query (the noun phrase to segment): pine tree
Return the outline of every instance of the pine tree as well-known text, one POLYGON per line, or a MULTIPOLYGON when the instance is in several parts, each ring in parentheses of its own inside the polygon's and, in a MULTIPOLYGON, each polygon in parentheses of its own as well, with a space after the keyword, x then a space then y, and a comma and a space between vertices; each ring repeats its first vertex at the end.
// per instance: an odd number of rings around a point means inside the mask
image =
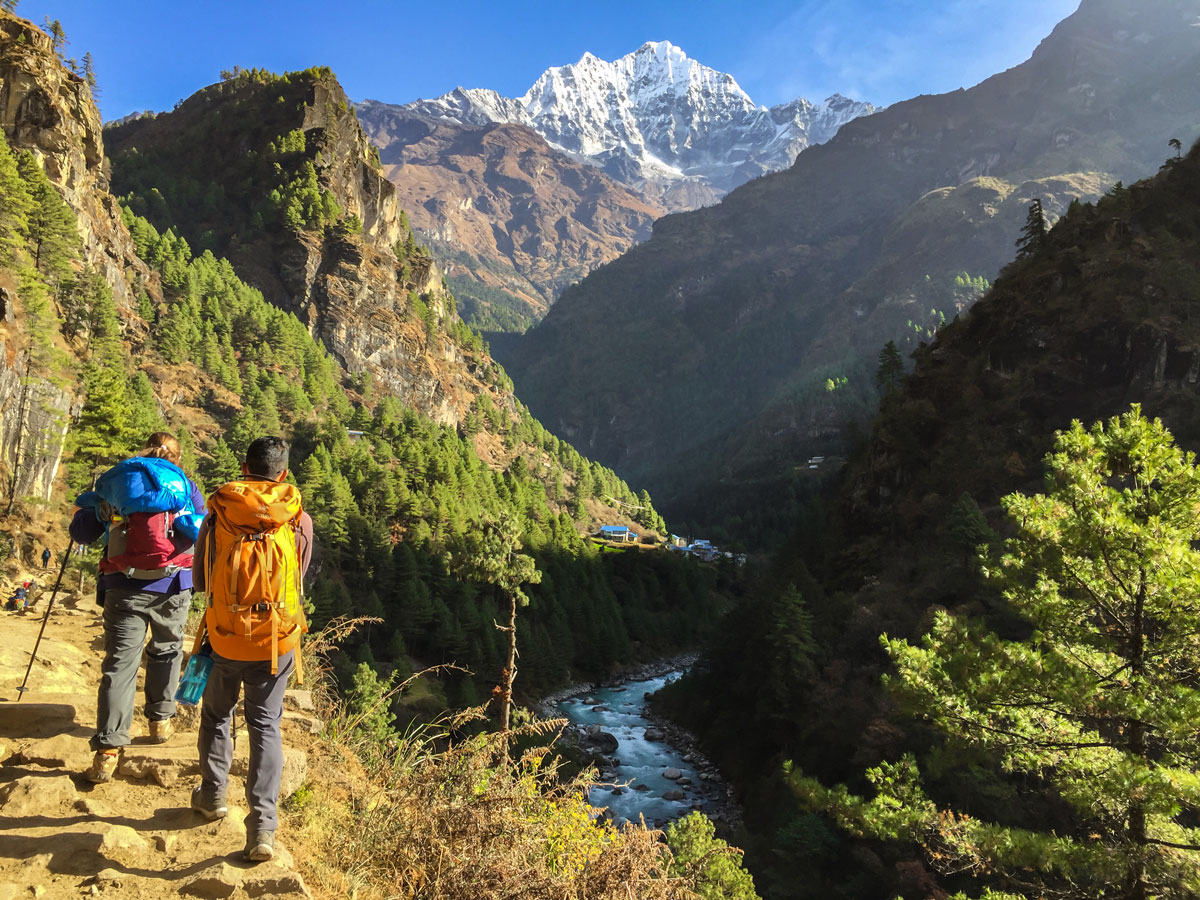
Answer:
POLYGON ((70 262, 79 256, 79 239, 75 216, 47 177, 32 153, 23 151, 17 157, 18 170, 29 187, 32 203, 28 216, 27 233, 35 269, 44 275, 61 277, 70 272, 70 262))
POLYGON ((0 0, 0 9, 2 9, 6 12, 15 14, 19 4, 19 0, 0 0))
POLYGON ((1057 809, 1055 831, 1039 832, 940 809, 925 795, 913 758, 868 772, 880 795, 868 803, 799 779, 797 789, 859 831, 919 839, 938 869, 998 876, 1015 896, 1144 900, 1151 897, 1192 897, 1200 888, 1200 761, 1196 753, 1196 724, 1200 719, 1200 549, 1200 478, 1193 453, 1182 453, 1159 420, 1147 421, 1135 405, 1129 413, 1086 429, 1077 422, 1058 436, 1048 462, 1047 495, 1012 494, 1002 501, 1015 533, 999 563, 985 570, 1028 624, 1027 637, 1006 639, 940 611, 921 647, 882 638, 896 666, 898 695, 955 741, 987 751, 1018 784, 1037 790, 1057 809))
POLYGON ((470 533, 453 554, 457 572, 473 580, 498 587, 509 603, 509 620, 507 626, 495 626, 509 637, 507 661, 501 676, 497 699, 500 715, 500 730, 508 732, 512 697, 512 687, 516 676, 517 642, 516 618, 518 606, 528 606, 529 599, 522 589, 522 585, 540 583, 541 576, 532 557, 521 553, 520 528, 515 515, 506 509, 498 518, 484 520, 470 533))
POLYGON ((889 340, 880 351, 875 379, 877 388, 885 395, 890 393, 898 387, 904 375, 904 365, 902 357, 894 340, 889 340))
POLYGON ((29 214, 33 207, 33 200, 28 187, 19 170, 17 159, 11 151, 2 130, 0 130, 0 264, 12 261, 14 251, 23 245, 27 234, 29 214))
POLYGON ((1029 257, 1040 251, 1046 244, 1046 234, 1048 227, 1041 199, 1035 197, 1030 204, 1027 216, 1026 222, 1016 243, 1019 258, 1029 257))

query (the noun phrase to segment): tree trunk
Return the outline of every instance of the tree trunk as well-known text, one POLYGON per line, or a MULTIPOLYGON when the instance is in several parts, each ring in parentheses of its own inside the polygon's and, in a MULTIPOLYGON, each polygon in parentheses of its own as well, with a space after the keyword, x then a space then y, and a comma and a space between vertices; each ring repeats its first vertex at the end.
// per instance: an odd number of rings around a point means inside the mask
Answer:
MULTIPOLYGON (((1136 855, 1130 865, 1128 896, 1129 900, 1147 900, 1148 888, 1145 878, 1146 819, 1144 805, 1139 798, 1131 798, 1128 810, 1128 833, 1136 855)), ((1144 610, 1145 602, 1145 573, 1141 572, 1131 627, 1129 660, 1134 690, 1139 690, 1144 672, 1145 658, 1144 610)), ((1129 752, 1143 761, 1147 756, 1145 724, 1136 718, 1128 723, 1129 752)))
POLYGON ((502 733, 507 733, 509 729, 511 704, 512 700, 512 687, 515 680, 517 651, 516 642, 516 624, 517 600, 515 595, 509 594, 510 614, 508 627, 504 630, 508 631, 509 645, 507 662, 502 679, 500 722, 502 733))

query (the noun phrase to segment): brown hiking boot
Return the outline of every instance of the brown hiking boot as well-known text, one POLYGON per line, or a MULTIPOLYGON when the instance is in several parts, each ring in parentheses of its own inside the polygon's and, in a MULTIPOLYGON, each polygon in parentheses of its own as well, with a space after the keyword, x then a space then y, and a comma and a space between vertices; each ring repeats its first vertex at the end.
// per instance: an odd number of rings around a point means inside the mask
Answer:
POLYGON ((153 720, 149 722, 149 736, 152 743, 165 743, 174 733, 174 728, 172 719, 169 718, 160 720, 153 720))
POLYGON ((111 780, 117 769, 119 762, 119 749, 113 748, 96 750, 91 764, 85 772, 85 778, 94 783, 105 783, 111 780))

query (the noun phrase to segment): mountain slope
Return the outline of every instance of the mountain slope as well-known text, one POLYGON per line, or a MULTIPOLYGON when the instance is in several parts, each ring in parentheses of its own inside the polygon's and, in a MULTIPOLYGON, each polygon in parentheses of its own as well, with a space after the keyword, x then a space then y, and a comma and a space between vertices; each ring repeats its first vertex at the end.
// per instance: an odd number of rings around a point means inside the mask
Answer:
POLYGON ((1200 64, 1192 23, 1200 9, 1195 0, 1178 0, 1135 9, 1118 0, 1085 0, 1078 12, 1059 25, 1027 62, 966 91, 917 98, 849 123, 828 143, 805 150, 791 169, 744 185, 715 207, 660 219, 651 238, 570 290, 504 361, 533 410, 607 463, 651 482, 661 500, 695 496, 713 469, 728 483, 763 477, 808 455, 835 451, 872 407, 874 359, 884 339, 902 339, 908 319, 923 329, 929 322, 929 300, 962 273, 991 278, 1009 257, 1011 244, 980 240, 1000 229, 1015 237, 1023 217, 1019 204, 1002 201, 1053 193, 1052 218, 1073 196, 1094 197, 1100 185, 1141 176, 1162 161, 1168 139, 1200 130, 1200 99, 1192 89, 1200 64), (634 372, 654 390, 631 390, 596 375, 606 370, 634 372))
POLYGON ((507 326, 520 328, 539 318, 565 287, 649 235, 652 221, 665 211, 599 171, 551 149, 541 137, 525 126, 504 124, 462 124, 421 116, 403 108, 370 101, 357 105, 356 113, 368 136, 379 149, 384 174, 396 186, 398 199, 414 227, 445 262, 447 275, 463 307, 462 316, 487 327, 507 326))

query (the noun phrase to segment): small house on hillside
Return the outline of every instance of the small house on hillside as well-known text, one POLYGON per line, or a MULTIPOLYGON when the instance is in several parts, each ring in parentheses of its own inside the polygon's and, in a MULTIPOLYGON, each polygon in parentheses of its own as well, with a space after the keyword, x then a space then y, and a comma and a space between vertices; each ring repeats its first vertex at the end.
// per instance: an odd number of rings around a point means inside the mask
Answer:
POLYGON ((624 526, 601 526, 599 536, 605 540, 625 543, 630 542, 636 543, 639 538, 639 534, 624 526))

